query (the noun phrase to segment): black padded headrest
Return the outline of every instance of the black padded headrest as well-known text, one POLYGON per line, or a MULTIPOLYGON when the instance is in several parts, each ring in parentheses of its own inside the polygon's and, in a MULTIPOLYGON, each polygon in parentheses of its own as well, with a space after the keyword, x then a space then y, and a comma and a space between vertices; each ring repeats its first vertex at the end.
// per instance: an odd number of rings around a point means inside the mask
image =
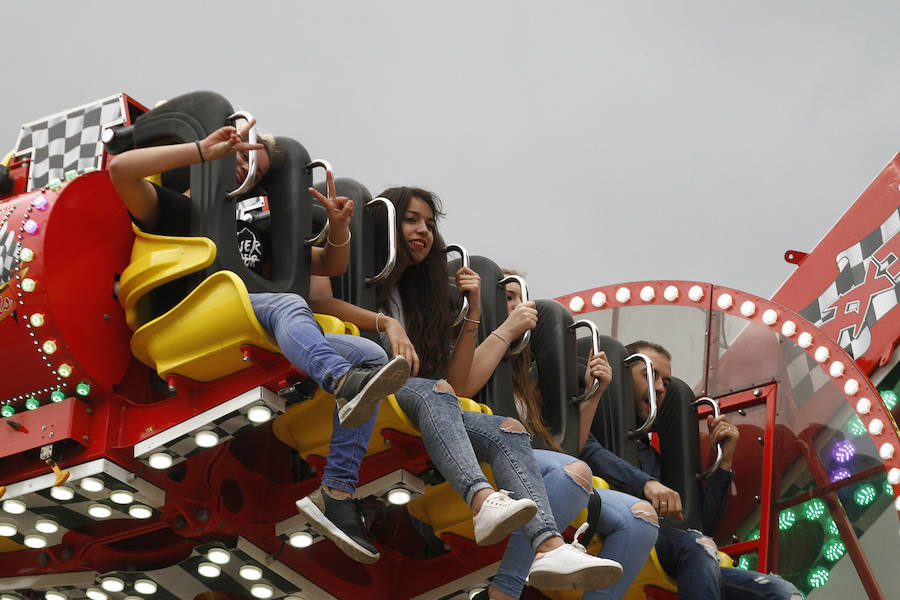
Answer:
POLYGON ((666 525, 682 529, 691 528, 701 530, 703 525, 702 504, 702 485, 695 475, 701 471, 698 420, 698 411, 690 406, 695 398, 690 386, 678 379, 673 378, 667 390, 664 400, 660 403, 655 423, 655 428, 659 435, 663 477, 662 483, 681 494, 684 520, 664 519, 666 525))
POLYGON ((537 365, 539 383, 542 400, 542 416, 549 429, 565 452, 574 456, 578 456, 579 408, 572 400, 576 396, 578 387, 578 372, 576 362, 575 333, 569 328, 573 321, 572 316, 566 308, 556 301, 540 299, 535 301, 539 321, 530 338, 531 354, 537 365))
MULTIPOLYGON (((605 448, 634 465, 638 465, 636 446, 627 434, 635 429, 633 388, 631 370, 624 362, 628 354, 624 346, 614 338, 601 335, 599 346, 606 354, 611 367, 613 376, 612 381, 600 399, 591 427, 591 432, 605 448)), ((580 337, 577 341, 579 395, 585 390, 583 376, 586 369, 592 346, 591 337, 580 337)))

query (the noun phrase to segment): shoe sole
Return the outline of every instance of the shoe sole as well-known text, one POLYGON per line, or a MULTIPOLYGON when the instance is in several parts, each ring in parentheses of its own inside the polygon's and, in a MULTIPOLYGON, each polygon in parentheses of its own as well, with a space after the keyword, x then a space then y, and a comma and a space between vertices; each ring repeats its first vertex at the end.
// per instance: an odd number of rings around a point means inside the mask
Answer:
POLYGON ((375 412, 381 399, 397 391, 408 379, 410 372, 410 365, 403 356, 396 356, 387 363, 367 383, 356 397, 340 408, 339 413, 340 426, 347 428, 355 428, 363 425, 370 419, 375 412))
POLYGON ((299 511, 316 531, 334 542, 340 550, 358 562, 369 564, 377 562, 380 557, 379 553, 373 554, 355 542, 329 520, 317 506, 307 497, 297 501, 296 505, 299 511))
POLYGON ((523 526, 533 519, 537 511, 537 507, 534 503, 530 505, 525 505, 518 511, 509 515, 506 520, 497 523, 493 530, 489 530, 481 536, 476 538, 476 544, 483 546, 492 545, 501 541, 509 535, 514 530, 523 526))
POLYGON ((561 572, 542 570, 536 570, 531 572, 528 577, 528 584, 540 590, 563 590, 570 589, 587 591, 604 589, 619 581, 622 575, 622 567, 613 561, 605 561, 609 564, 598 564, 574 571, 568 572, 561 572))

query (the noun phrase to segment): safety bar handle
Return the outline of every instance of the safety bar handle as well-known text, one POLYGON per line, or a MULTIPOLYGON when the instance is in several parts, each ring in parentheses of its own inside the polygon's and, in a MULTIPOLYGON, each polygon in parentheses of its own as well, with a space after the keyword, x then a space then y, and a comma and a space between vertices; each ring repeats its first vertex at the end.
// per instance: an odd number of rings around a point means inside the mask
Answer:
MULTIPOLYGON (((695 475, 697 479, 708 479, 719 467, 723 458, 723 453, 722 442, 717 442, 716 447, 717 453, 716 458, 712 466, 706 471, 695 475)), ((720 407, 717 400, 707 397, 701 397, 692 403, 690 407, 695 408, 703 404, 709 405, 713 411, 713 416, 717 419, 720 415, 720 407)))
MULTIPOLYGON (((593 355, 597 355, 600 351, 600 332, 595 323, 587 319, 582 319, 569 325, 569 329, 574 332, 581 327, 587 327, 591 330, 593 355)), ((599 389, 600 381, 598 378, 594 378, 592 385, 581 395, 573 398, 573 403, 580 403, 590 398, 599 389)))
MULTIPOLYGON (((449 244, 442 250, 446 254, 452 252, 456 252, 461 255, 462 266, 468 268, 470 267, 470 261, 468 252, 461 246, 457 244, 449 244)), ((468 297, 464 295, 462 306, 451 326, 454 327, 460 324, 468 314, 469 310, 469 304, 468 297)))
POLYGON ((396 264, 397 255, 396 238, 396 214, 394 205, 389 199, 379 196, 369 201, 366 206, 367 209, 371 208, 373 209, 379 204, 384 206, 387 212, 387 235, 388 253, 386 262, 381 271, 375 276, 365 278, 365 285, 370 286, 374 285, 389 277, 396 264))
POLYGON ((654 424, 657 414, 657 400, 655 386, 655 374, 653 368, 651 359, 646 355, 641 353, 635 353, 625 358, 626 365, 633 360, 642 360, 646 366, 646 372, 648 383, 650 410, 646 421, 636 430, 629 433, 629 439, 636 439, 648 433, 654 424))
MULTIPOLYGON (((237 189, 226 193, 227 198, 234 198, 244 194, 253 188, 256 182, 257 160, 257 149, 251 149, 248 154, 248 171, 244 180, 237 189)), ((239 118, 243 118, 250 122, 255 118, 247 111, 236 111, 225 120, 235 120, 239 118)), ((257 133, 255 125, 248 131, 248 144, 257 144, 257 133)))
MULTIPOLYGON (((304 240, 304 245, 308 247, 317 245, 325 239, 328 233, 330 223, 326 216, 326 223, 318 233, 312 238, 304 240)), ((314 168, 319 167, 326 169, 326 183, 327 181, 327 175, 331 175, 333 181, 333 170, 329 162, 323 159, 316 159, 309 162, 304 168, 310 173, 314 168)), ((326 196, 328 193, 327 186, 326 188, 326 196)))
MULTIPOLYGON (((525 302, 529 301, 529 295, 527 283, 523 277, 516 275, 510 275, 503 278, 499 281, 499 286, 505 286, 506 284, 514 282, 519 284, 521 291, 521 301, 525 302)), ((529 343, 532 331, 527 329, 515 347, 508 350, 506 356, 512 356, 520 354, 529 343)))

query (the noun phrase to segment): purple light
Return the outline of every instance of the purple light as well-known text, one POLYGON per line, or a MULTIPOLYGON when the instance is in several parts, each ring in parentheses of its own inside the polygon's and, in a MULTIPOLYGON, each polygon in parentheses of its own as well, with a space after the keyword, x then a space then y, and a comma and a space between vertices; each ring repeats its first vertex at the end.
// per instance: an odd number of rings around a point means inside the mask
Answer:
POLYGON ((46 209, 48 205, 47 199, 42 195, 40 195, 33 199, 32 204, 37 209, 42 211, 46 209))
POLYGON ((851 477, 852 473, 848 469, 844 468, 839 468, 831 473, 831 482, 836 482, 851 477))
POLYGON ((847 463, 855 454, 856 450, 854 444, 848 440, 841 440, 834 444, 831 454, 833 459, 839 463, 847 463))
POLYGON ((27 233, 31 234, 35 234, 38 230, 39 227, 37 222, 31 219, 25 221, 23 228, 27 233))

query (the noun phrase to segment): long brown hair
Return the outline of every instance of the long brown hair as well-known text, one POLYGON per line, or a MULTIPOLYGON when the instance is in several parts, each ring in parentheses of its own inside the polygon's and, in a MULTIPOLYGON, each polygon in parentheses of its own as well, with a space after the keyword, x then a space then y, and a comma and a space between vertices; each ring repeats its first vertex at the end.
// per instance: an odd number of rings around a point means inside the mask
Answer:
MULTIPOLYGON (((519 354, 510 358, 510 368, 514 396, 520 399, 525 409, 524 421, 523 425, 533 438, 540 438, 547 445, 555 450, 562 452, 563 450, 543 419, 542 408, 542 396, 536 380, 531 371, 532 365, 532 359, 529 345, 519 354)), ((509 269, 503 269, 504 276, 515 275, 524 277, 522 273, 509 269)))
MULTIPOLYGON (((450 297, 447 262, 443 253, 444 243, 435 225, 433 245, 428 255, 419 263, 412 262, 393 286, 389 280, 376 287, 376 302, 380 308, 389 308, 388 300, 395 286, 398 290, 404 314, 406 332, 417 351, 420 361, 420 376, 437 379, 443 377, 450 356, 452 303, 450 297)), ((411 200, 417 198, 426 203, 432 211, 436 221, 442 214, 440 200, 435 193, 419 188, 409 187, 388 188, 379 195, 391 201, 395 208, 395 230, 397 234, 397 251, 411 258, 411 250, 402 234, 402 222, 411 200)), ((385 216, 383 211, 378 211, 376 218, 376 243, 377 253, 386 254, 387 245, 385 216)), ((385 256, 376 256, 377 264, 383 264, 385 256)))

